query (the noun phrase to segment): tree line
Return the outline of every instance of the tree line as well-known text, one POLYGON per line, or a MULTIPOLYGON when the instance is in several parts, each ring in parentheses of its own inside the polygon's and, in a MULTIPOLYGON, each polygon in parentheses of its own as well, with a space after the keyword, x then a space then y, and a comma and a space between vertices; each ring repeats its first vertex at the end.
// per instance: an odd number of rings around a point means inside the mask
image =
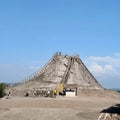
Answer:
POLYGON ((5 90, 7 86, 6 84, 2 83, 0 83, 0 98, 4 97, 6 95, 5 90))

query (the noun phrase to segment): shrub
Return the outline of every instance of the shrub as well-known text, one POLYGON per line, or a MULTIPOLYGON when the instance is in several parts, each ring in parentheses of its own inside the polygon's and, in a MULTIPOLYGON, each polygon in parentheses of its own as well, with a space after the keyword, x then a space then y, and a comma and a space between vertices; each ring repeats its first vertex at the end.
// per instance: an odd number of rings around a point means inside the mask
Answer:
POLYGON ((4 83, 0 83, 0 98, 4 97, 6 95, 5 92, 6 85, 4 83))

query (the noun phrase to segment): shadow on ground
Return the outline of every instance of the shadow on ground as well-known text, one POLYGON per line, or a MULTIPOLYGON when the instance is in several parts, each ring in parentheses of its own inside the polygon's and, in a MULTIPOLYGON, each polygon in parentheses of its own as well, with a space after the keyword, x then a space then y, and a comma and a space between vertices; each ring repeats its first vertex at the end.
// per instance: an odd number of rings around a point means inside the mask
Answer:
POLYGON ((101 111, 101 113, 107 113, 116 114, 120 115, 120 104, 116 104, 115 106, 112 106, 108 108, 101 111))

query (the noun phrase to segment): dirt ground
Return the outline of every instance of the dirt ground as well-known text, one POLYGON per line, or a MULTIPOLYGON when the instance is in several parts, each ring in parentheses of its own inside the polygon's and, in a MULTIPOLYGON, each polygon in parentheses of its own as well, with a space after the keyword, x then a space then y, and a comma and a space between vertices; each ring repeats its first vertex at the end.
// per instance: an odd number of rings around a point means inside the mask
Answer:
POLYGON ((8 99, 4 98, 0 99, 0 120, 97 120, 98 116, 99 116, 101 111, 111 106, 116 104, 120 104, 120 99, 116 99, 101 97, 84 96, 81 96, 77 97, 65 97, 47 98, 33 98, 27 97, 29 98, 21 97, 13 97, 10 99, 8 99))

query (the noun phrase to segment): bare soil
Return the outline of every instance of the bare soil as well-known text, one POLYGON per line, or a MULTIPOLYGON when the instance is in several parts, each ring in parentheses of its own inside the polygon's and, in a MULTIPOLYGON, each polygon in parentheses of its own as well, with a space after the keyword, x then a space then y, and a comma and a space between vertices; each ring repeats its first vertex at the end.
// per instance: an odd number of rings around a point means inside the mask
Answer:
POLYGON ((22 97, 13 97, 10 99, 5 99, 7 98, 0 99, 0 120, 97 120, 98 116, 99 116, 101 111, 111 106, 116 104, 120 104, 120 99, 118 98, 114 99, 109 97, 89 96, 80 96, 78 97, 65 97, 47 98, 34 98, 26 97, 28 98, 22 97))

